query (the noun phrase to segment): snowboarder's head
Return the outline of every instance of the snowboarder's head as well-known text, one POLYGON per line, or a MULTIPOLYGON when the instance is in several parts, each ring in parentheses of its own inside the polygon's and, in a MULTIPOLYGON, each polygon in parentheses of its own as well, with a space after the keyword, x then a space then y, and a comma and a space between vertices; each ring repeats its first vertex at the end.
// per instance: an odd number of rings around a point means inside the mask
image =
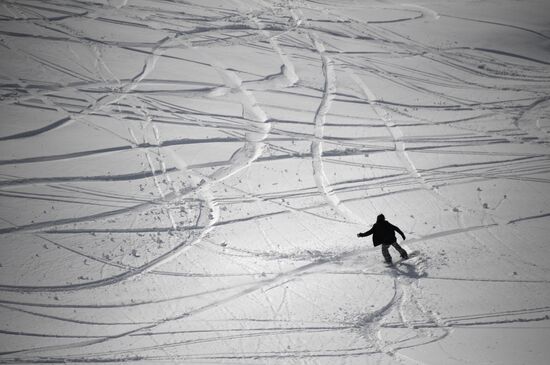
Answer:
POLYGON ((381 214, 377 216, 377 223, 379 223, 385 221, 385 216, 382 214, 381 214))

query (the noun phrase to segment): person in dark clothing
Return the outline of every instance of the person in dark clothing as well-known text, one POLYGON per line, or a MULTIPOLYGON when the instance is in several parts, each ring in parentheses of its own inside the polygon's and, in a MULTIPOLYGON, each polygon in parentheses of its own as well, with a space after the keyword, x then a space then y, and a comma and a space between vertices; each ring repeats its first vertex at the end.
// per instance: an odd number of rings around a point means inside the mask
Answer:
POLYGON ((363 233, 358 233, 356 237, 366 237, 372 234, 374 247, 382 245, 382 253, 387 264, 392 264, 392 259, 389 251, 389 247, 392 246, 400 253, 401 257, 405 259, 408 258, 408 254, 397 242, 395 232, 399 233, 405 241, 405 234, 397 227, 386 221, 384 215, 379 214, 376 222, 371 229, 363 233))

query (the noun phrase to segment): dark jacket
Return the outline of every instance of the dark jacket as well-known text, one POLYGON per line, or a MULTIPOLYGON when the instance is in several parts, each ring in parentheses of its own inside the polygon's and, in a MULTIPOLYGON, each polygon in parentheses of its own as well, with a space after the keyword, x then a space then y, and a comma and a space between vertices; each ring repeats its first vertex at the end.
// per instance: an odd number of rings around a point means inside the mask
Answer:
POLYGON ((364 237, 368 236, 372 234, 373 238, 372 237, 374 246, 377 246, 381 244, 391 244, 396 242, 395 232, 397 232, 405 239, 404 233, 397 227, 393 225, 388 221, 379 219, 372 227, 369 231, 363 233, 359 233, 357 237, 364 237))

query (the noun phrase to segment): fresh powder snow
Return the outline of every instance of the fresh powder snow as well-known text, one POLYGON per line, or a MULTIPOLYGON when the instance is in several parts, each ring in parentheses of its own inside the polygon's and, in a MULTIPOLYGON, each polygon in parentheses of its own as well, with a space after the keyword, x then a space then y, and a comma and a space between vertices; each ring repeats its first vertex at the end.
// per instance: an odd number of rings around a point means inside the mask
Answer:
POLYGON ((547 364, 550 354, 550 4, 547 0, 424 1, 413 3, 367 0, 21 0, 0 2, 0 363, 247 364, 547 364), (370 230, 380 213, 405 233, 397 241, 411 256, 405 260, 390 246, 394 264, 386 266, 380 247, 356 234, 370 230))

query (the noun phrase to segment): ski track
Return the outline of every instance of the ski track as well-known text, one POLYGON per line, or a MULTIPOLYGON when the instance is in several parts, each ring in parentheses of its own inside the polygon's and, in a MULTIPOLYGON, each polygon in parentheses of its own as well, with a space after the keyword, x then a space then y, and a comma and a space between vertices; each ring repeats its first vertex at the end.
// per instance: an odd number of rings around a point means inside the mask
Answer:
MULTIPOLYGON (((404 351, 439 342, 461 329, 536 324, 550 320, 550 307, 535 304, 461 315, 440 314, 424 295, 424 283, 489 285, 494 288, 509 286, 548 288, 547 269, 528 260, 494 232, 544 226, 550 214, 542 203, 513 215, 505 214, 509 198, 489 195, 489 184, 534 190, 543 196, 550 182, 548 61, 540 56, 471 44, 428 45, 404 33, 406 25, 452 21, 514 32, 547 41, 550 37, 534 28, 502 22, 443 14, 419 4, 353 4, 368 15, 366 20, 339 12, 338 6, 309 0, 255 1, 234 0, 227 4, 153 1, 139 5, 125 0, 110 0, 103 4, 66 0, 47 3, 31 0, 1 4, 0 47, 14 67, 0 74, 0 105, 7 108, 6 129, 1 131, 0 196, 7 208, 0 215, 0 238, 11 256, 0 257, 0 301, 1 317, 0 336, 11 339, 0 350, 0 363, 239 362, 263 363, 272 361, 345 363, 352 358, 393 363, 422 363, 404 351), (422 218, 414 218, 406 248, 460 237, 479 248, 486 234, 503 247, 514 270, 526 265, 538 268, 535 274, 524 277, 457 275, 437 271, 436 259, 424 251, 391 269, 375 263, 365 269, 359 261, 379 255, 378 249, 362 246, 335 248, 317 228, 333 224, 338 234, 363 229, 382 205, 419 193, 428 193, 427 209, 445 209, 452 222, 431 231, 416 231, 422 218), (308 292, 296 292, 293 287, 321 275, 390 282, 388 301, 346 318, 319 318, 319 322, 293 321, 292 297, 304 300, 314 313, 332 293, 307 287, 308 292), (242 227, 255 227, 262 233, 257 247, 224 241, 242 227), (306 233, 319 245, 306 248, 288 238, 288 227, 273 227, 279 219, 306 233), (227 328, 213 320, 187 330, 185 324, 211 312, 233 323, 227 328), (472 200, 460 200, 448 192, 469 184, 482 186, 472 200), (328 334, 335 340, 324 348, 315 348, 296 335, 321 336, 328 334), (247 298, 254 306, 242 321, 232 305, 247 298), (405 100, 387 93, 383 86, 418 97, 405 100), (249 55, 253 54, 269 61, 255 69, 249 55), (239 270, 214 266, 213 260, 239 265, 239 270), (23 317, 48 326, 18 326, 23 317), (408 330, 409 335, 396 339, 386 334, 396 330, 408 330), (136 59, 122 67, 113 61, 117 56, 136 59), (442 156, 433 166, 425 167, 423 157, 442 156), (67 259, 67 273, 55 273, 57 263, 67 259), (369 50, 345 49, 351 43, 367 45, 369 50), (363 175, 336 174, 349 169, 361 169, 363 175), (355 339, 346 344, 336 341, 343 333, 355 339), (14 251, 12 242, 19 242, 26 258, 14 251), (62 141, 71 132, 79 141, 62 141), (419 67, 410 66, 406 59, 417 59, 419 67), (88 24, 95 24, 99 31, 87 32, 88 24), (272 317, 253 317, 264 310, 272 317), (256 348, 240 344, 256 340, 256 348), (194 289, 188 279, 201 280, 194 289), (296 165, 296 177, 286 169, 296 165), (366 206, 360 214, 351 207, 366 206), (169 77, 162 71, 173 66, 169 77)), ((488 245, 484 254, 497 255, 501 250, 488 245)))
MULTIPOLYGON (((331 187, 329 180, 326 176, 323 159, 323 149, 324 127, 326 116, 329 112, 332 100, 334 99, 336 92, 336 77, 333 60, 326 55, 325 47, 315 33, 308 33, 310 40, 321 59, 322 73, 324 78, 323 93, 318 107, 314 116, 314 138, 311 143, 311 148, 313 175, 318 189, 330 205, 342 216, 346 219, 352 222, 365 224, 365 221, 347 208, 337 196, 331 187)), ((304 19, 303 15, 293 12, 292 14, 296 24, 303 24, 308 27, 309 22, 304 19)))
POLYGON ((314 134, 315 138, 312 142, 311 147, 311 152, 313 160, 313 174, 318 188, 330 205, 344 217, 352 222, 367 223, 342 204, 341 200, 336 195, 331 187, 325 172, 323 157, 323 149, 322 145, 325 117, 329 111, 330 105, 336 91, 336 79, 333 62, 330 58, 326 56, 324 46, 319 40, 312 36, 312 41, 320 55, 322 63, 322 68, 325 79, 323 94, 320 104, 316 112, 314 119, 315 130, 314 134))

